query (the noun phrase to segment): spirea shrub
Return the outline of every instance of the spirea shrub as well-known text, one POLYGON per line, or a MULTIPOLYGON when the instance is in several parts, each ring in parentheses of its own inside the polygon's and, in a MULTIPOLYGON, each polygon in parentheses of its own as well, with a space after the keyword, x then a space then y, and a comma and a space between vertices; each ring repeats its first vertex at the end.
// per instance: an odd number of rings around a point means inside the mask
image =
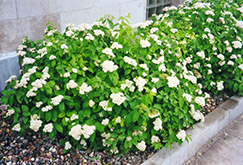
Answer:
POLYGON ((204 116, 200 111, 206 102, 206 98, 210 97, 208 93, 218 93, 226 90, 239 93, 243 91, 242 77, 243 69, 242 51, 243 25, 242 19, 243 7, 240 7, 241 3, 236 1, 203 1, 199 1, 186 2, 177 8, 173 7, 165 8, 165 13, 161 15, 155 15, 152 19, 142 23, 135 29, 130 26, 126 18, 120 18, 119 23, 114 23, 110 18, 103 18, 92 25, 82 24, 76 27, 72 24, 68 24, 63 34, 56 30, 52 25, 48 26, 43 39, 35 42, 26 38, 18 48, 19 61, 21 66, 21 77, 11 76, 7 83, 1 102, 8 107, 6 119, 12 120, 12 129, 22 134, 28 131, 46 133, 52 138, 60 135, 65 136, 66 140, 62 142, 66 151, 72 148, 90 148, 107 150, 112 154, 123 153, 133 150, 145 151, 146 147, 150 146, 156 149, 169 146, 174 142, 181 143, 189 138, 185 130, 197 122, 204 122, 204 116))

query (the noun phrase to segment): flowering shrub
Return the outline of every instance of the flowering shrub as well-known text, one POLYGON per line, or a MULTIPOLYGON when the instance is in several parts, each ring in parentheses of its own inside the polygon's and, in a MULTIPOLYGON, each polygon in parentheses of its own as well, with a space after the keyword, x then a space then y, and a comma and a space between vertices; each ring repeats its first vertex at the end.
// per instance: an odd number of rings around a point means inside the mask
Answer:
POLYGON ((130 26, 125 18, 121 18, 119 23, 113 23, 111 19, 102 19, 92 25, 82 24, 76 27, 72 24, 67 25, 64 33, 60 33, 51 24, 46 30, 44 40, 32 41, 26 38, 18 48, 19 60, 22 68, 20 77, 11 76, 7 83, 1 102, 8 106, 6 119, 13 119, 13 130, 22 133, 27 131, 42 132, 53 138, 59 134, 63 134, 67 140, 63 142, 66 150, 76 147, 81 148, 91 147, 95 149, 109 150, 111 154, 124 153, 129 150, 145 150, 148 145, 158 149, 170 145, 174 142, 181 143, 189 138, 184 130, 199 121, 204 121, 204 115, 200 112, 211 92, 217 93, 226 89, 235 92, 242 93, 243 89, 242 82, 243 65, 241 43, 243 29, 242 16, 243 10, 239 3, 223 1, 215 1, 214 4, 193 1, 188 2, 177 8, 173 7, 165 8, 166 14, 155 16, 151 20, 141 23, 136 31, 130 26))

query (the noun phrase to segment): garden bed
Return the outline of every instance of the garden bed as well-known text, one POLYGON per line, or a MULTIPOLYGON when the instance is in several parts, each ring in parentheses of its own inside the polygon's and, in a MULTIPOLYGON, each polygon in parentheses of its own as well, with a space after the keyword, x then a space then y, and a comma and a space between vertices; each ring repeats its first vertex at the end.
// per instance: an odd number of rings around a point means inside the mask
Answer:
MULTIPOLYGON (((140 164, 144 162, 148 162, 147 158, 148 159, 158 152, 158 150, 154 150, 151 148, 147 148, 146 152, 128 152, 127 154, 120 156, 111 156, 107 151, 101 151, 93 152, 92 149, 84 150, 72 150, 67 153, 63 154, 63 148, 57 143, 64 138, 58 137, 52 140, 46 135, 38 134, 34 134, 28 133, 21 137, 17 132, 13 132, 10 126, 11 122, 7 122, 3 120, 3 116, 5 115, 4 106, 1 107, 0 123, 1 127, 0 132, 0 144, 2 148, 0 150, 0 163, 4 163, 4 164, 9 162, 18 164, 29 163, 33 163, 46 164, 44 163, 52 164, 56 163, 57 164, 67 163, 74 164, 78 163, 95 164, 123 164, 127 165, 132 164, 140 164)), ((221 104, 230 97, 226 94, 221 94, 221 95, 208 98, 208 103, 203 108, 202 114, 207 115, 214 110, 221 104)))

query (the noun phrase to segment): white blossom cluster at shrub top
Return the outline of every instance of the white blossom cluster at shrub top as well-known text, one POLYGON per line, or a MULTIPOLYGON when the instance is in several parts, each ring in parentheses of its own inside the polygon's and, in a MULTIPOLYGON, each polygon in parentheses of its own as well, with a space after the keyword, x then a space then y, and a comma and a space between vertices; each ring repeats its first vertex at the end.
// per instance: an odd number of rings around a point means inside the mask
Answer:
POLYGON ((21 68, 21 77, 12 76, 6 81, 7 85, 3 91, 4 95, 0 101, 8 107, 6 118, 13 119, 12 129, 21 133, 27 131, 42 132, 53 138, 62 133, 67 139, 60 143, 64 146, 65 151, 76 147, 80 149, 88 147, 107 150, 112 154, 124 153, 130 150, 136 150, 145 151, 148 145, 156 149, 169 146, 174 142, 181 144, 184 140, 189 140, 185 130, 197 122, 204 122, 204 115, 200 112, 211 94, 217 94, 223 91, 242 94, 243 90, 243 80, 242 76, 243 70, 242 48, 243 30, 243 6, 233 0, 223 1, 217 0, 212 3, 205 0, 199 1, 194 0, 177 7, 166 7, 163 14, 153 16, 152 20, 142 22, 136 30, 129 25, 125 18, 121 18, 119 23, 115 24, 108 18, 103 18, 91 25, 81 24, 76 27, 72 24, 68 24, 64 32, 60 33, 51 25, 46 29, 44 39, 34 42, 26 38, 18 48, 18 52, 21 68))

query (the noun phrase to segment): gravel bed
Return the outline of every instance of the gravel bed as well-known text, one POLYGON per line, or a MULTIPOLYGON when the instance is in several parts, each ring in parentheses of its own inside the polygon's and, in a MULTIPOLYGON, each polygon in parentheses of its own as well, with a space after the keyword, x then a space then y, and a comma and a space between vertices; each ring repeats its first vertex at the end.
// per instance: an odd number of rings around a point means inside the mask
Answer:
MULTIPOLYGON (((11 131, 10 124, 6 121, 4 121, 3 117, 5 112, 3 106, 0 106, 0 164, 19 164, 23 165, 34 164, 66 165, 70 164, 75 165, 73 164, 101 165, 103 164, 108 165, 112 164, 117 165, 137 165, 142 163, 152 156, 152 155, 158 151, 149 148, 144 152, 129 152, 125 155, 119 156, 111 156, 105 151, 99 151, 93 152, 92 149, 82 150, 72 150, 64 154, 63 149, 58 143, 63 138, 58 137, 52 141, 47 135, 35 134, 27 133, 22 137, 16 132, 11 131)), ((203 109, 203 114, 205 115, 209 113, 213 110, 220 104, 224 101, 230 97, 225 94, 223 94, 219 96, 213 96, 208 99, 208 103, 203 109)))

